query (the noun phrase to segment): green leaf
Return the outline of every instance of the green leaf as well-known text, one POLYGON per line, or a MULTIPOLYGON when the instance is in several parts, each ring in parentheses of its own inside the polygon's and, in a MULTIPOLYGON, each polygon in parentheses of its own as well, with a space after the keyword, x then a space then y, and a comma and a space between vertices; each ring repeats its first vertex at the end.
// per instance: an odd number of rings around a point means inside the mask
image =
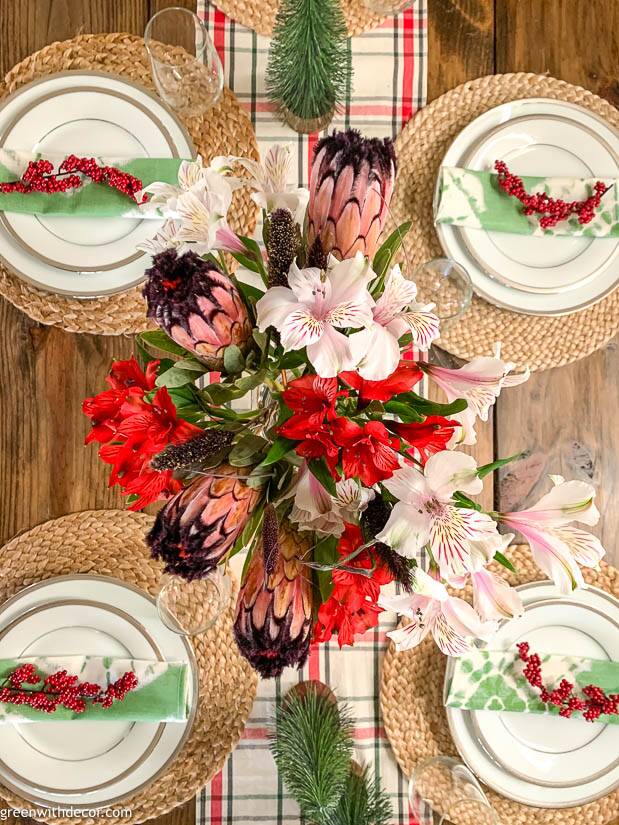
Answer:
POLYGON ((306 363, 307 359, 305 348, 301 349, 303 350, 292 351, 285 354, 279 361, 279 368, 283 370, 290 369, 294 369, 306 363))
POLYGON ((496 561, 513 573, 515 573, 518 571, 516 569, 509 559, 504 555, 501 552, 497 551, 494 556, 494 560, 496 561))
POLYGON ((336 495, 336 489, 335 482, 323 457, 319 459, 311 459, 308 464, 309 469, 327 491, 334 496, 336 495))
POLYGON ((264 467, 275 463, 281 459, 294 448, 295 442, 283 437, 277 437, 271 446, 266 456, 261 463, 264 467))
POLYGON ((267 336, 266 332, 262 332, 255 328, 252 333, 253 338, 259 348, 261 352, 264 352, 267 344, 267 336))
POLYGON ((497 469, 506 465, 513 461, 521 458, 524 456, 524 452, 520 452, 509 457, 502 459, 498 459, 490 463, 480 466, 477 471, 478 478, 482 479, 497 469))
POLYGON ((449 416, 460 412, 467 408, 468 405, 465 399, 456 399, 452 402, 448 404, 443 404, 431 401, 420 396, 412 391, 400 394, 395 397, 397 401, 409 404, 414 409, 425 416, 434 415, 449 416))
POLYGON ((229 374, 238 374, 244 369, 245 361, 242 351, 238 346, 233 344, 228 346, 224 350, 224 369, 229 374))
MULTIPOLYGON (((325 536, 318 541, 313 550, 313 559, 316 563, 328 565, 334 565, 339 559, 339 555, 337 548, 338 538, 334 536, 325 536)), ((316 571, 316 576, 322 602, 327 601, 333 590, 334 584, 331 570, 325 571, 316 571)))
POLYGON ((157 377, 155 386, 172 388, 184 386, 184 385, 194 383, 196 379, 196 372, 180 369, 175 366, 170 368, 157 377))
POLYGON ((478 512, 482 512, 482 508, 480 504, 474 501, 460 491, 455 491, 453 494, 453 498, 456 506, 458 507, 477 510, 478 512))
POLYGON ((380 247, 377 251, 373 259, 372 268, 378 277, 378 284, 384 278, 395 255, 402 243, 403 239, 410 229, 412 225, 412 221, 406 221, 394 230, 380 247))
POLYGON ((139 338, 144 345, 175 355, 182 358, 191 358, 192 354, 189 351, 175 343, 163 330, 154 330, 140 333, 139 338))
POLYGON ((243 467, 256 463, 257 457, 262 451, 268 442, 264 439, 253 434, 247 434, 236 444, 232 448, 228 456, 228 461, 232 466, 243 467))
POLYGON ((234 385, 236 387, 244 394, 257 387, 263 384, 266 373, 266 370, 261 370, 246 376, 244 376, 235 380, 234 385))
POLYGON ((237 279, 236 284, 246 304, 250 305, 254 304, 265 294, 264 291, 252 285, 237 279))
POLYGON ((425 421, 425 416, 421 414, 410 405, 396 400, 392 400, 384 403, 384 409, 398 416, 402 422, 407 423, 415 422, 419 423, 425 421))
POLYGON ((182 359, 175 362, 174 366, 179 369, 187 370, 202 374, 209 372, 211 371, 206 365, 199 361, 194 359, 182 359))
POLYGON ((242 397, 246 394, 246 390, 240 389, 233 384, 226 384, 217 382, 212 384, 207 385, 200 390, 201 394, 209 401, 216 406, 220 406, 228 402, 242 397))

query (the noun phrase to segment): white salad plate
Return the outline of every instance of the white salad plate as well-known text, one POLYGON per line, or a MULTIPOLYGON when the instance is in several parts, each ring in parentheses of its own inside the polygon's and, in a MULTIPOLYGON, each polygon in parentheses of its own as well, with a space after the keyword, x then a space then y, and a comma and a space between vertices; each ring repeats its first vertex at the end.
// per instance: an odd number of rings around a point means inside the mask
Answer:
MULTIPOLYGON (((609 793, 619 784, 618 726, 541 715, 510 712, 474 711, 446 708, 451 734, 463 759, 484 782, 501 794, 524 804, 540 807, 567 807, 585 804, 609 793)), ((595 588, 577 591, 569 597, 561 596, 552 583, 541 582, 519 587, 525 606, 524 616, 503 624, 491 642, 494 649, 513 650, 518 642, 528 641, 533 651, 543 653, 567 653, 578 656, 619 661, 619 600, 595 588)), ((449 660, 445 683, 453 673, 454 661, 449 660)))
POLYGON ((105 807, 128 797, 147 785, 168 768, 190 733, 198 702, 197 669, 192 648, 187 640, 169 631, 160 621, 155 603, 146 593, 116 579, 86 575, 55 578, 26 588, 0 607, 0 657, 95 655, 186 662, 190 668, 189 691, 189 719, 179 723, 110 722, 73 720, 69 722, 6 723, 0 728, 0 781, 24 798, 43 806, 79 808, 105 807))
MULTIPOLYGON (((436 224, 436 230, 445 254, 461 263, 470 273, 476 292, 490 302, 517 312, 541 315, 564 315, 593 304, 613 290, 619 282, 619 240, 615 238, 559 237, 536 237, 474 229, 446 224, 436 224)), ((492 109, 477 118, 458 135, 443 158, 442 164, 492 172, 496 159, 504 160, 512 172, 520 175, 570 177, 619 178, 619 133, 598 116, 574 104, 540 98, 515 101, 492 109)))
MULTIPOLYGON (((48 76, 25 86, 6 100, 0 108, 0 148, 63 156, 69 153, 115 159, 145 157, 195 157, 195 151, 190 138, 171 110, 150 92, 122 78, 95 72, 69 72, 48 76)), ((152 237, 161 226, 162 220, 150 218, 96 218, 0 212, 0 259, 16 274, 41 289, 80 298, 87 298, 126 290, 143 280, 147 257, 135 246, 152 237)))

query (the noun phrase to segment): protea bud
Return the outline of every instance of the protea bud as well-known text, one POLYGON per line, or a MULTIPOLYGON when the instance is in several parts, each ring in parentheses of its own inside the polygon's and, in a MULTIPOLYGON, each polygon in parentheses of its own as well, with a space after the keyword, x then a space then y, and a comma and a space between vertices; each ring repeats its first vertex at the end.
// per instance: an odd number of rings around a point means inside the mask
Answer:
POLYGON ((226 346, 235 345, 243 348, 249 339, 252 331, 246 308, 236 287, 213 263, 204 260, 193 252, 187 252, 179 257, 175 249, 168 249, 153 257, 153 266, 146 271, 147 279, 143 292, 148 304, 147 316, 151 318, 179 345, 192 352, 210 368, 219 370, 223 365, 223 354, 226 346))
POLYGON ((277 555, 273 572, 269 575, 265 573, 264 560, 265 556, 260 547, 255 548, 245 575, 238 598, 234 628, 236 641, 242 654, 260 674, 264 679, 279 676, 285 667, 295 665, 300 668, 305 662, 309 651, 312 622, 312 584, 310 570, 300 562, 309 556, 311 546, 309 540, 300 536, 289 524, 280 525, 277 555))
POLYGON ((295 259, 301 243, 300 229, 293 215, 289 210, 281 208, 276 210, 270 215, 269 226, 269 232, 267 244, 268 262, 268 286, 283 286, 288 287, 288 274, 292 264, 295 259))
POLYGON ((146 538, 154 558, 164 561, 166 572, 178 575, 188 580, 200 578, 212 571, 231 548, 243 529, 260 495, 256 489, 249 487, 243 479, 238 477, 241 470, 222 464, 207 475, 197 477, 177 494, 159 511, 152 529, 146 538))
POLYGON ((310 196, 308 208, 308 235, 309 265, 324 268, 329 254, 333 254, 340 260, 353 257, 358 250, 371 259, 377 248, 379 238, 386 220, 395 179, 396 165, 393 143, 390 139, 364 138, 357 130, 335 132, 319 141, 316 145, 310 180, 310 196))

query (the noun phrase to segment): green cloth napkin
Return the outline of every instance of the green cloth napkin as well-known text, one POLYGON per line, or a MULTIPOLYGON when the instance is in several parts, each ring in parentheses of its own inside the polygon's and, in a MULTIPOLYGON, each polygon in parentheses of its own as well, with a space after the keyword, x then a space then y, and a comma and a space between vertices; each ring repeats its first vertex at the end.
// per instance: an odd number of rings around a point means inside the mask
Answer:
MULTIPOLYGON (((96 184, 86 177, 81 186, 63 193, 48 194, 33 192, 26 194, 0 192, 0 211, 69 216, 100 217, 161 218, 156 212, 140 212, 137 205, 127 196, 104 184, 96 184)), ((97 163, 117 167, 140 179, 145 187, 156 180, 177 185, 179 165, 183 162, 178 158, 120 158, 96 157, 97 163)), ((20 178, 30 161, 45 158, 53 162, 56 171, 64 156, 34 154, 13 150, 0 149, 0 182, 12 181, 20 178)))
POLYGON ((79 677, 81 681, 94 682, 104 687, 120 678, 126 671, 134 671, 139 681, 138 687, 127 694, 124 700, 115 703, 108 709, 88 703, 84 713, 78 714, 61 707, 51 714, 35 710, 27 706, 18 706, 0 703, 0 723, 80 720, 97 721, 172 722, 186 720, 188 713, 188 687, 187 664, 177 662, 165 662, 93 656, 60 656, 56 657, 34 657, 15 659, 0 659, 0 685, 4 684, 9 674, 23 663, 33 663, 40 674, 47 675, 62 670, 79 677))
MULTIPOLYGON (((508 711, 527 713, 558 714, 558 708, 541 703, 536 690, 531 687, 523 676, 524 663, 520 660, 517 652, 476 650, 455 660, 455 669, 451 680, 445 687, 445 706, 470 710, 508 711)), ((619 693, 619 663, 606 660, 598 660, 566 655, 541 654, 544 684, 557 685, 564 676, 575 685, 575 693, 579 694, 581 689, 590 684, 598 685, 608 694, 619 693)), ((597 722, 619 724, 619 716, 601 715, 597 722)), ((576 712, 572 718, 579 718, 580 714, 576 712)))
MULTIPOLYGON (((498 186, 496 173, 451 167, 442 167, 440 174, 439 198, 435 210, 435 222, 491 231, 538 236, 581 236, 594 238, 619 237, 619 179, 601 179, 611 189, 604 194, 592 221, 582 226, 574 216, 552 228, 544 230, 539 225, 538 215, 524 216, 521 202, 507 194, 498 186)), ((546 192, 550 196, 568 201, 580 201, 590 196, 598 179, 523 177, 524 188, 530 193, 546 192)))

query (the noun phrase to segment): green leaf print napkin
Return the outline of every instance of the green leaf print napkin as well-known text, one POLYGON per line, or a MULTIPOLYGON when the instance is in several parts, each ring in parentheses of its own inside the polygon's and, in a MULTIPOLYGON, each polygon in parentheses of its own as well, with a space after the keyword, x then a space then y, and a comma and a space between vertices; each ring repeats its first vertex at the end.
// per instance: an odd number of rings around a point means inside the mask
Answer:
MULTIPOLYGON (((455 660, 454 672, 450 682, 445 685, 444 704, 449 707, 471 710, 507 711, 527 713, 558 714, 558 709, 541 702, 535 689, 530 686, 523 675, 524 664, 519 658, 518 652, 476 650, 455 660)), ((591 684, 599 685, 607 694, 619 693, 619 662, 590 659, 566 655, 541 654, 544 684, 556 686, 563 677, 575 685, 575 694, 579 695, 584 687, 591 684)), ((596 722, 619 724, 619 715, 601 715, 596 722)), ((575 713, 572 718, 581 718, 581 713, 575 713)))
MULTIPOLYGON (((63 670, 72 675, 77 675, 81 682, 94 682, 103 688, 122 677, 128 671, 135 673, 138 679, 138 687, 126 694, 124 699, 107 708, 87 702, 84 713, 75 713, 62 707, 49 714, 24 705, 0 703, 0 724, 18 722, 85 720, 90 721, 179 722, 188 719, 188 676, 186 663, 153 661, 93 656, 58 656, 54 657, 34 657, 18 659, 0 659, 0 686, 5 686, 10 673, 22 664, 31 663, 36 667, 38 674, 44 676, 63 670)), ((38 685, 28 685, 27 689, 38 690, 38 685)))
MULTIPOLYGON (((498 176, 492 172, 450 167, 441 167, 439 193, 435 209, 435 222, 491 231, 538 236, 581 236, 595 238, 619 238, 619 179, 601 179, 610 189, 604 195, 591 223, 581 225, 575 217, 562 221, 552 228, 543 230, 539 225, 538 215, 524 216, 521 202, 502 191, 497 182, 498 176)), ((580 201, 589 198, 598 179, 588 179, 549 177, 523 177, 524 188, 530 193, 546 192, 549 196, 567 201, 580 201)))
MULTIPOLYGON (((79 188, 51 194, 32 192, 23 194, 18 192, 0 193, 0 211, 80 217, 100 217, 159 218, 157 213, 140 212, 137 205, 127 196, 103 183, 96 183, 86 177, 79 188)), ((178 158, 127 158, 95 157, 98 164, 113 166, 131 174, 141 180, 144 187, 156 181, 177 184, 178 172, 182 159, 178 158)), ((26 170, 29 162, 45 158, 52 162, 56 171, 65 156, 36 154, 14 150, 0 149, 0 182, 19 180, 26 170)))

